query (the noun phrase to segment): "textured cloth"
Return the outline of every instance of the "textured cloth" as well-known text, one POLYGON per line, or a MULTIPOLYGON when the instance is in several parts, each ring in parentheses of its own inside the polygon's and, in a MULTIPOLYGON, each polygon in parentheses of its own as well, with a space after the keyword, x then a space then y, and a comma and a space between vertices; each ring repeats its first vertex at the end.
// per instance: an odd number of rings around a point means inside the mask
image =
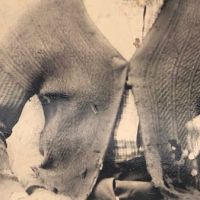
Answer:
MULTIPOLYGON (((126 89, 126 86, 122 98, 121 103, 121 107, 118 114, 114 132, 113 157, 114 162, 122 162, 133 159, 135 157, 141 156, 143 150, 141 146, 138 146, 137 139, 139 120, 138 114, 136 108, 134 97, 131 89, 126 89)), ((135 17, 135 19, 137 15, 137 20, 133 21, 132 26, 132 33, 135 38, 135 42, 132 45, 136 47, 131 51, 135 52, 134 51, 141 46, 144 38, 153 24, 157 17, 163 4, 163 0, 154 1, 150 4, 146 5, 146 7, 138 5, 130 3, 131 10, 126 10, 126 15, 120 17, 126 18, 130 15, 135 17)))
POLYGON ((139 147, 137 144, 137 134, 139 122, 135 104, 133 96, 131 90, 125 90, 123 95, 122 98, 121 104, 121 108, 119 111, 114 134, 114 145, 113 149, 114 153, 114 161, 117 162, 122 162, 133 159, 135 157, 137 157, 141 155, 139 151, 139 147))
MULTIPOLYGON (((200 13, 198 7, 200 1, 192 0, 168 0, 163 8, 156 22, 146 38, 141 49, 136 53, 131 62, 129 77, 129 81, 134 87, 134 94, 137 104, 137 108, 140 120, 142 136, 147 166, 149 172, 155 185, 161 188, 166 188, 165 184, 162 178, 167 174, 171 179, 165 179, 170 185, 175 180, 186 185, 192 184, 199 189, 199 175, 192 178, 191 171, 191 167, 186 164, 181 151, 178 158, 171 155, 170 141, 175 141, 183 151, 187 146, 187 138, 189 133, 185 124, 200 113, 199 105, 200 89, 200 67, 199 63, 200 51, 200 40, 199 36, 200 28, 200 13), (189 175, 192 180, 179 179, 180 170, 181 166, 185 167, 189 171, 183 175, 189 175)), ((192 191, 190 199, 199 199, 199 195, 192 197, 192 191)), ((186 198, 180 195, 181 200, 186 198)), ((174 189, 170 189, 172 193, 174 189)))
MULTIPOLYGON (((127 64, 115 49, 102 37, 86 16, 80 0, 67 1, 55 0, 44 0, 39 3, 36 8, 26 13, 17 30, 11 31, 6 40, 0 47, 1 68, 6 74, 3 80, 9 80, 11 75, 13 79, 3 84, 6 89, 3 94, 0 104, 4 103, 4 99, 9 99, 10 104, 14 106, 16 99, 12 95, 8 98, 3 96, 9 95, 9 88, 5 86, 12 82, 12 87, 22 93, 22 103, 34 91, 38 91, 33 83, 37 82, 42 96, 44 91, 48 101, 43 103, 46 120, 45 128, 42 134, 43 139, 41 144, 45 159, 38 170, 38 179, 42 179, 44 185, 61 193, 69 194, 73 199, 80 200, 86 199, 94 185, 102 165, 102 160, 108 145, 125 83, 127 71, 127 64), (18 81, 23 89, 16 84, 18 81), (51 94, 56 92, 58 96, 51 94), (10 76, 6 76, 8 71, 10 76)), ((199 113, 199 62, 200 43, 199 38, 200 27, 199 2, 195 0, 168 0, 150 34, 141 48, 136 54, 132 61, 129 76, 130 82, 134 87, 134 93, 138 107, 147 168, 152 178, 152 182, 158 187, 165 188, 163 178, 167 177, 167 168, 170 172, 174 165, 166 157, 170 156, 167 146, 168 139, 181 138, 186 135, 185 122, 199 113)), ((8 106, 4 104, 7 111, 9 117, 13 116, 8 106)), ((16 103, 17 112, 23 105, 16 103)), ((183 200, 182 195, 179 199, 183 200)))
MULTIPOLYGON (((4 138, 7 138, 11 133, 13 127, 19 118, 22 109, 26 101, 34 94, 38 94, 42 102, 45 118, 45 125, 40 138, 40 151, 44 158, 38 167, 33 167, 26 181, 23 185, 29 189, 36 185, 59 193, 63 193, 77 200, 81 200, 86 199, 95 183, 102 165, 102 161, 108 145, 113 128, 125 82, 128 67, 128 63, 110 43, 105 38, 90 19, 87 13, 82 0, 44 0, 42 1, 32 1, 32 4, 24 2, 23 7, 23 12, 17 17, 12 16, 12 23, 8 24, 9 29, 0 35, 0 132, 4 133, 4 138)), ((29 131, 27 130, 27 138, 29 131)))
MULTIPOLYGON (((1 135, 1 139, 5 140, 11 133, 12 132, 12 128, 15 124, 17 122, 22 110, 23 106, 30 96, 30 94, 24 90, 24 89, 20 84, 17 79, 16 79, 10 74, 6 72, 2 69, 0 69, 0 86, 1 84, 0 91, 0 111, 1 109, 0 116, 0 129, 3 134, 5 135, 1 135)), ((1 63, 2 60, 0 60, 0 67, 2 66, 1 63)))

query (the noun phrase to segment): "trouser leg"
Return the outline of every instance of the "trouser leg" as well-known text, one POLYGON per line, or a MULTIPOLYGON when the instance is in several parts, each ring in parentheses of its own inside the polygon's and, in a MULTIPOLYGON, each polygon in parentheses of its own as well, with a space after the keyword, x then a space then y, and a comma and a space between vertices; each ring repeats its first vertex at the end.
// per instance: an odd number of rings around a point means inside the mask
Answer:
POLYGON ((161 200, 162 197, 159 191, 152 186, 150 175, 147 173, 146 166, 139 165, 137 168, 137 163, 131 162, 124 165, 118 166, 111 164, 105 164, 103 169, 100 175, 96 185, 91 196, 90 196, 89 200, 144 200, 161 200))
POLYGON ((95 188, 91 197, 90 196, 90 200, 140 200, 158 200, 162 199, 162 198, 158 191, 154 188, 150 182, 130 181, 121 181, 110 178, 106 179, 106 178, 98 182, 98 183, 95 188))

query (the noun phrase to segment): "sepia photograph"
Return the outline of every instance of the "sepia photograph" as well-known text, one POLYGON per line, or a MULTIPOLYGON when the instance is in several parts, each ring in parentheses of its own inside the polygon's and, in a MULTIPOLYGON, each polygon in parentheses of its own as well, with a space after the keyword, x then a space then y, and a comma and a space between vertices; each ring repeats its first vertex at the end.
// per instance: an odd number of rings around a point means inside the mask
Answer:
POLYGON ((199 10, 200 0, 0 0, 0 200, 200 200, 200 14, 199 10))

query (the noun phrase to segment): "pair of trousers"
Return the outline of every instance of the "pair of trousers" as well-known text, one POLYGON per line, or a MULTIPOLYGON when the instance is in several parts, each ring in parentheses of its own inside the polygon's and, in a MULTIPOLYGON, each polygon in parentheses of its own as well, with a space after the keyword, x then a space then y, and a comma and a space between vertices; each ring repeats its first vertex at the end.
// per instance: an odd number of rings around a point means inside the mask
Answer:
POLYGON ((97 181, 96 185, 93 190, 93 191, 88 200, 159 200, 163 199, 159 191, 155 188, 153 186, 151 182, 151 178, 147 171, 145 162, 144 157, 139 157, 129 161, 117 164, 113 162, 105 162, 102 170, 97 181))

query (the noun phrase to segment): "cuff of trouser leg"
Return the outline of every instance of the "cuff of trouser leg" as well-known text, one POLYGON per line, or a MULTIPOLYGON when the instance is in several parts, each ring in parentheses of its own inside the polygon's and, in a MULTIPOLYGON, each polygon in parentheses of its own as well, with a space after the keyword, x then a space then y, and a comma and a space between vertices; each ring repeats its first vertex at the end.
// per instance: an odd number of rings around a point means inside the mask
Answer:
POLYGON ((94 197, 92 198, 95 200, 107 199, 111 200, 116 199, 115 190, 115 179, 113 178, 107 178, 103 179, 99 181, 94 189, 93 194, 94 197))
POLYGON ((153 186, 151 182, 139 181, 134 181, 116 180, 115 185, 115 191, 116 197, 117 195, 119 199, 130 199, 128 198, 134 199, 140 197, 146 197, 151 193, 153 193, 153 186))

